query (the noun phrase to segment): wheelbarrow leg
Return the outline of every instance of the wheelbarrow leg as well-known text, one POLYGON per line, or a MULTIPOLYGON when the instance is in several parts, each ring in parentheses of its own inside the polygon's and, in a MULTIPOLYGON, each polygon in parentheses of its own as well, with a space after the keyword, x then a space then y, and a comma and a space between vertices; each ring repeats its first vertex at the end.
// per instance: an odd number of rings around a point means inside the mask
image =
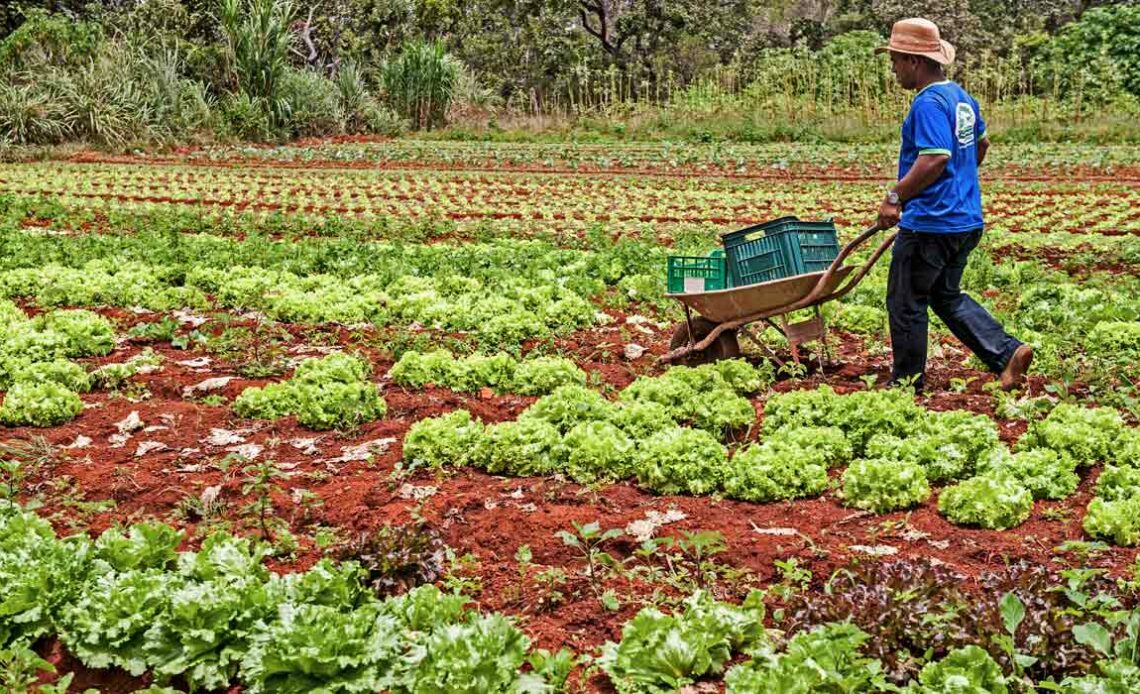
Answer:
MULTIPOLYGON (((814 308, 815 316, 807 320, 791 324, 788 320, 788 314, 781 314, 779 325, 768 318, 768 322, 785 336, 788 342, 793 361, 797 364, 801 363, 799 351, 799 346, 812 341, 822 341, 821 351, 825 353, 828 348, 826 342, 827 332, 821 311, 817 304, 814 308)), ((821 371, 823 368, 823 357, 822 352, 819 356, 821 371)))
POLYGON ((750 340, 754 344, 761 348, 779 367, 783 368, 785 365, 784 361, 779 358, 776 352, 761 340, 750 330, 745 327, 742 327, 737 330, 750 340))
POLYGON ((820 327, 821 335, 820 340, 822 344, 822 353, 820 357, 820 367, 822 372, 824 368, 824 357, 828 366, 833 365, 833 359, 829 339, 830 335, 819 305, 817 304, 814 308, 820 327))
POLYGON ((688 304, 683 304, 688 335, 688 345, 691 349, 694 346, 696 341, 694 328, 692 323, 691 310, 688 304))

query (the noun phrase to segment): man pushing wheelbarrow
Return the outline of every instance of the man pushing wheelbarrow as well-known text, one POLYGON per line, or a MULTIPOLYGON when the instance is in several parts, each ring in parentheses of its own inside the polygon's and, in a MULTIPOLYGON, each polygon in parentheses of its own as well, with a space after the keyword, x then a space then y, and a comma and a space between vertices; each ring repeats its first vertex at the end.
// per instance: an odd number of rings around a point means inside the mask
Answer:
POLYGON ((984 227, 978 171, 989 145, 977 102, 942 72, 954 57, 954 46, 941 40, 937 26, 925 19, 908 19, 895 23, 889 44, 876 50, 890 53, 893 71, 903 88, 918 91, 903 125, 897 182, 881 204, 876 223, 840 249, 833 222, 803 222, 795 217, 785 217, 720 236, 723 248, 705 257, 669 256, 667 271, 668 295, 684 304, 685 321, 677 326, 662 361, 702 362, 739 356, 738 334, 766 347, 748 328, 761 320, 785 335, 795 360, 799 343, 827 339, 820 304, 841 298, 856 285, 887 250, 891 249, 887 302, 894 357, 891 382, 923 389, 927 351, 928 309, 933 309, 953 333, 999 376, 1002 389, 1009 390, 1022 383, 1033 356, 1032 348, 1015 339, 984 309, 961 290, 960 283, 970 253, 978 244, 984 227), (899 232, 887 236, 860 267, 843 265, 853 252, 876 234, 898 226, 899 232), (815 317, 791 324, 790 316, 809 308, 815 317))
POLYGON ((887 304, 893 352, 892 383, 912 383, 917 391, 922 391, 927 354, 928 308, 932 309, 946 325, 991 371, 999 374, 1003 391, 1020 385, 1033 357, 1032 348, 1016 340, 981 306, 961 290, 960 283, 969 255, 979 243, 984 227, 978 171, 990 146, 977 102, 961 86, 946 78, 943 68, 955 59, 955 46, 941 39, 938 27, 928 20, 917 18, 895 22, 888 44, 875 52, 889 52, 894 75, 903 88, 918 91, 903 123, 897 182, 880 205, 878 220, 880 230, 900 226, 893 245, 888 281, 887 304))

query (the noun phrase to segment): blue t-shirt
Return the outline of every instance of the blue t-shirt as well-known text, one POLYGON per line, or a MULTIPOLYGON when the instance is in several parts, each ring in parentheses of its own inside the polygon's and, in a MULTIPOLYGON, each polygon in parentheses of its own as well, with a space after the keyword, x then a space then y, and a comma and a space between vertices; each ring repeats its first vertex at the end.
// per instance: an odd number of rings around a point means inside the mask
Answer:
POLYGON ((946 154, 950 157, 940 177, 917 196, 904 202, 900 227, 914 231, 932 233, 959 233, 983 228, 983 220, 977 162, 977 142, 985 137, 986 128, 977 103, 963 88, 954 82, 947 80, 929 85, 916 95, 902 127, 898 174, 900 181, 912 167, 920 154, 946 154))

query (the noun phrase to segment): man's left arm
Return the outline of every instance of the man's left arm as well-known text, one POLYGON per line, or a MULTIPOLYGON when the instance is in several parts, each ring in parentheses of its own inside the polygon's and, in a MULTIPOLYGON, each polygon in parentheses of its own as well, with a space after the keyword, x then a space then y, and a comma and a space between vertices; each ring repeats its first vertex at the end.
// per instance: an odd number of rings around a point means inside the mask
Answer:
POLYGON ((881 229, 888 229, 899 223, 902 211, 902 203, 917 196, 940 177, 950 159, 954 146, 954 134, 949 116, 940 103, 933 99, 923 99, 914 105, 915 142, 920 152, 915 163, 881 203, 879 215, 879 225, 881 229), (897 194, 898 203, 893 203, 891 193, 897 194))
POLYGON ((986 124, 980 113, 980 109, 976 110, 977 129, 978 135, 976 159, 977 166, 980 167, 984 161, 990 145, 990 141, 988 137, 988 132, 986 124))
POLYGON ((938 153, 936 154, 920 154, 912 167, 893 189, 899 200, 899 204, 892 204, 889 193, 881 205, 879 216, 879 229, 887 229, 897 225, 901 217, 902 203, 915 197, 932 184, 941 176, 950 158, 949 154, 938 153))

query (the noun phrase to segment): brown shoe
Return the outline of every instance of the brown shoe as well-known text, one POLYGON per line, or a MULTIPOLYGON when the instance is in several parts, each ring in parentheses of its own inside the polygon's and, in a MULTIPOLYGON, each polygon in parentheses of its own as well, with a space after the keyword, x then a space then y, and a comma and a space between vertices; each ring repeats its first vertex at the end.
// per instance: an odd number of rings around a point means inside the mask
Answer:
POLYGON ((1016 349, 1000 375, 1000 386, 1003 391, 1010 391, 1024 382, 1026 373, 1032 361, 1033 355, 1032 346, 1023 344, 1016 349))

